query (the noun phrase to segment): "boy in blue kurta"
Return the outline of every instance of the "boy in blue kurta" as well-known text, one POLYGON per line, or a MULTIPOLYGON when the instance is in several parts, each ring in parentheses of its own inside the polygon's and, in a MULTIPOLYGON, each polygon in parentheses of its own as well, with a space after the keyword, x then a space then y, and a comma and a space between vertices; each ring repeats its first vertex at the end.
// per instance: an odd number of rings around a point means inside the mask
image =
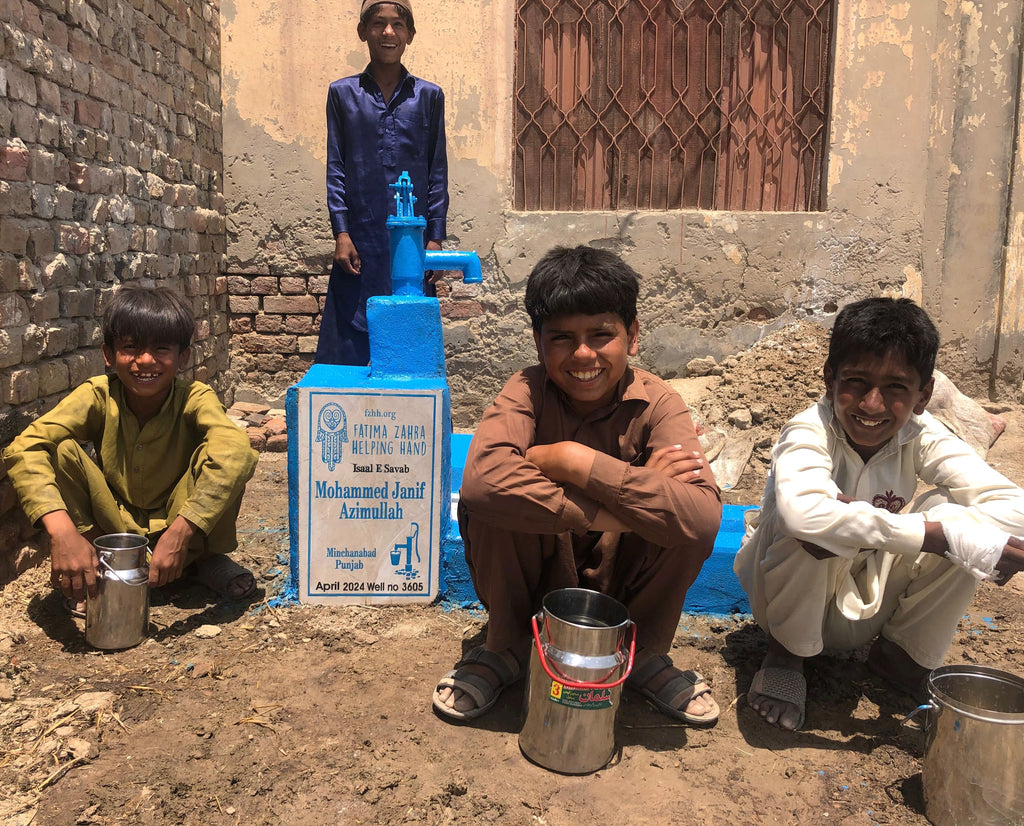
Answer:
POLYGON ((425 248, 438 251, 445 236, 448 200, 443 91, 436 85, 410 75, 400 61, 407 46, 412 42, 415 32, 410 0, 363 0, 357 31, 360 39, 367 44, 370 61, 364 72, 331 83, 327 103, 327 201, 336 246, 315 360, 319 363, 366 365, 370 359, 365 310, 368 297, 391 294, 389 237, 385 222, 392 212, 393 192, 388 186, 408 171, 418 203, 417 213, 426 217, 425 248))

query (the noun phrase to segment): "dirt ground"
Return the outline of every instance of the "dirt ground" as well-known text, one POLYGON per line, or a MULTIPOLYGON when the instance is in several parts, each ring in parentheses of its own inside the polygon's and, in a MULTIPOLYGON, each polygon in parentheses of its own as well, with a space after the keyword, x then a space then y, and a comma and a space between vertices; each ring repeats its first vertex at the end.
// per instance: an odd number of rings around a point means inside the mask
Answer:
MULTIPOLYGON (((763 636, 749 618, 683 615, 672 654, 682 667, 696 667, 708 677, 724 713, 716 729, 702 731, 673 724, 635 695, 624 694, 617 724, 618 753, 607 768, 586 777, 566 777, 535 767, 519 753, 517 734, 522 721, 523 684, 508 689, 496 710, 475 725, 451 726, 431 713, 430 696, 437 677, 482 636, 484 614, 440 607, 272 607, 266 602, 281 590, 287 570, 287 481, 284 455, 264 454, 242 507, 240 561, 258 571, 262 591, 252 604, 218 603, 199 585, 181 584, 154 594, 149 638, 136 648, 114 653, 93 652, 83 641, 83 621, 70 619, 48 586, 46 566, 24 574, 0 593, 0 824, 75 824, 524 824, 923 824, 922 734, 900 725, 913 702, 881 685, 864 667, 865 651, 822 655, 810 664, 806 730, 790 734, 765 726, 742 698, 766 648, 763 636)), ((712 422, 739 406, 757 407, 754 426, 762 428, 748 471, 726 500, 740 505, 758 501, 772 432, 820 391, 821 339, 780 339, 729 365, 699 412, 712 422)), ((1024 674, 1024 584, 1014 580, 1003 588, 983 584, 946 661, 991 664, 1024 674)), ((1009 425, 988 458, 1017 483, 1024 483, 1024 408, 1005 405, 996 408, 1009 425)))

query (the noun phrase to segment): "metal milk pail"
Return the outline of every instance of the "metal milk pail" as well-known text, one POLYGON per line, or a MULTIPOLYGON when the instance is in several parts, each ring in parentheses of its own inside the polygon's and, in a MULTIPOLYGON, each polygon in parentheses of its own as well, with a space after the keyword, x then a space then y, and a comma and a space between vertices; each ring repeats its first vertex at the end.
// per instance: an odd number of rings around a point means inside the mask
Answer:
POLYGON ((922 775, 926 817, 937 826, 948 826, 1024 824, 1024 679, 1007 672, 983 666, 949 665, 933 670, 928 679, 929 701, 922 775))
POLYGON ((145 636, 148 625, 149 603, 148 541, 146 537, 125 533, 103 535, 93 542, 99 559, 99 571, 96 597, 87 597, 85 637, 88 644, 101 649, 122 649, 137 645, 145 636))
POLYGON ((532 650, 526 699, 527 714, 519 739, 520 748, 528 759, 548 769, 567 774, 585 774, 604 767, 615 751, 614 725, 623 683, 631 671, 635 644, 635 629, 624 606, 609 596, 588 590, 575 588, 552 591, 543 599, 541 611, 532 619, 535 645, 532 650))

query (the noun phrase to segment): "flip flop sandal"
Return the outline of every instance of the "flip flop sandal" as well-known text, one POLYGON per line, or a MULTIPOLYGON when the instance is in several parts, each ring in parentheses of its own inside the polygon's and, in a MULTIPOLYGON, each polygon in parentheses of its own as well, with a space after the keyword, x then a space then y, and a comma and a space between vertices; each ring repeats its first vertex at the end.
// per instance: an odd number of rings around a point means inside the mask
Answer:
POLYGON ((437 713, 448 718, 461 721, 467 721, 480 717, 493 707, 504 689, 519 680, 522 675, 522 667, 518 660, 515 670, 509 667, 502 655, 489 651, 481 645, 470 651, 467 655, 440 679, 433 694, 433 707, 437 713), (458 689, 469 695, 476 703, 476 707, 463 712, 450 707, 440 700, 439 691, 445 688, 458 689), (464 668, 469 664, 477 664, 485 666, 499 679, 499 685, 492 685, 485 677, 464 668))
POLYGON ((217 595, 231 599, 244 599, 253 595, 257 589, 257 582, 252 572, 237 563, 225 554, 216 554, 198 559, 195 564, 195 577, 197 581, 214 591, 217 595), (231 590, 231 585, 243 576, 249 576, 248 585, 241 591, 235 592, 231 590))
POLYGON ((789 669, 774 667, 765 667, 756 672, 747 695, 747 703, 751 703, 751 693, 770 699, 790 703, 799 709, 799 719, 794 731, 802 728, 805 721, 806 689, 806 678, 802 673, 789 669))
POLYGON ((63 604, 72 617, 83 619, 86 618, 86 601, 76 602, 72 597, 63 597, 63 604))
POLYGON ((694 670, 679 670, 667 655, 654 656, 640 668, 634 671, 626 683, 627 687, 639 693, 649 700, 659 711, 670 717, 696 727, 711 727, 717 723, 720 715, 720 709, 712 697, 710 688, 701 674, 694 670), (710 701, 712 708, 702 715, 693 714, 686 711, 686 707, 694 697, 704 697, 706 701, 710 701), (666 668, 679 672, 656 691, 651 690, 648 685, 655 676, 662 673, 666 668), (678 703, 681 698, 682 708, 672 704, 673 699, 678 703))

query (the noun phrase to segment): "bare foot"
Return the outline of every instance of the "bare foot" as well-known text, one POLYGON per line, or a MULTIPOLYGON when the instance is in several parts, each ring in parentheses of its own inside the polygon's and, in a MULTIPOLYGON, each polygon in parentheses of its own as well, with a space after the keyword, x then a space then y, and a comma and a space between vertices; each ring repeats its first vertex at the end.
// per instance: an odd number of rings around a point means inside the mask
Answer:
POLYGON ((897 644, 883 637, 879 636, 871 646, 867 661, 868 669, 920 703, 928 702, 927 680, 930 670, 920 665, 897 644))
MULTIPOLYGON (((804 719, 804 710, 803 703, 799 704, 755 691, 753 685, 747 694, 747 702, 767 722, 782 729, 792 731, 802 726, 804 719)), ((799 675, 799 681, 803 681, 803 672, 804 658, 791 653, 769 635, 769 650, 761 666, 762 672, 766 669, 780 669, 794 672, 799 675)))

